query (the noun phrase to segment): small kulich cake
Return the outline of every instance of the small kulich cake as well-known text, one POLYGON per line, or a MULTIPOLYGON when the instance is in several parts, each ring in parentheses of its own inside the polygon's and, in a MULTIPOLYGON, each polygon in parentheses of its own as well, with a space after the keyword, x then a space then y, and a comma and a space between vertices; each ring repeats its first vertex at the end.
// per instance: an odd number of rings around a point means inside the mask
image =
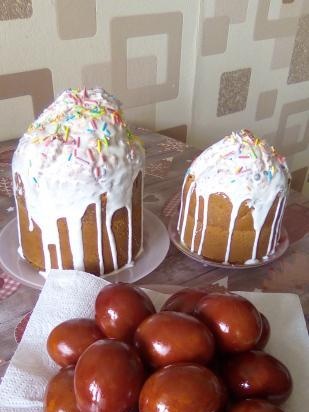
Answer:
POLYGON ((289 188, 290 174, 284 158, 277 153, 275 149, 264 141, 256 137, 249 130, 243 130, 226 137, 208 148, 197 157, 189 168, 185 177, 182 190, 178 229, 181 241, 190 251, 203 256, 207 259, 220 263, 253 264, 274 254, 280 235, 281 224, 289 188))
POLYGON ((106 274, 132 263, 142 249, 142 202, 144 159, 144 151, 138 138, 131 133, 123 120, 118 101, 102 89, 70 89, 63 92, 34 122, 20 140, 14 155, 12 166, 15 198, 17 207, 18 227, 20 247, 19 252, 26 260, 39 269, 47 271, 51 268, 84 270, 97 275, 106 274))

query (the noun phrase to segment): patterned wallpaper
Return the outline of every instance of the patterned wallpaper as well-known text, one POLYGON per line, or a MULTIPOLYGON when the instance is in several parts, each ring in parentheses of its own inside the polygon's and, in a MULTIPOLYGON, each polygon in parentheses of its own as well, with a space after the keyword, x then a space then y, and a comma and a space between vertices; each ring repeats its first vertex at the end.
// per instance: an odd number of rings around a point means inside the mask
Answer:
POLYGON ((155 129, 199 147, 203 148, 232 130, 247 127, 266 137, 285 154, 294 173, 294 185, 299 190, 309 190, 309 182, 306 186, 309 162, 309 0, 168 0, 155 0, 0 0, 0 140, 18 137, 32 120, 62 90, 68 87, 101 85, 115 94, 123 101, 127 118, 138 125, 155 129))

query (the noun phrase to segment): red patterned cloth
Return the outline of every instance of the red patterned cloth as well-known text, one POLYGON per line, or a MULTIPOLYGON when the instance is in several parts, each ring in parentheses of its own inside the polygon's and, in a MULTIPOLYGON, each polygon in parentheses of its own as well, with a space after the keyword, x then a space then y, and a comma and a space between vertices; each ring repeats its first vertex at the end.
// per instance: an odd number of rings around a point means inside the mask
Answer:
POLYGON ((177 209, 178 205, 179 205, 180 201, 181 192, 179 190, 172 198, 168 200, 163 209, 162 212, 165 217, 170 217, 174 214, 177 209))
POLYGON ((15 340, 17 344, 20 343, 21 340, 27 325, 29 320, 32 313, 32 311, 30 312, 28 312, 22 319, 16 327, 14 332, 15 340))
POLYGON ((13 196, 13 190, 12 183, 12 179, 8 177, 0 177, 0 194, 2 194, 9 197, 13 196))
POLYGON ((1 301, 7 298, 11 295, 16 291, 20 284, 14 280, 8 275, 6 273, 2 273, 1 275, 0 273, 0 301, 1 301))

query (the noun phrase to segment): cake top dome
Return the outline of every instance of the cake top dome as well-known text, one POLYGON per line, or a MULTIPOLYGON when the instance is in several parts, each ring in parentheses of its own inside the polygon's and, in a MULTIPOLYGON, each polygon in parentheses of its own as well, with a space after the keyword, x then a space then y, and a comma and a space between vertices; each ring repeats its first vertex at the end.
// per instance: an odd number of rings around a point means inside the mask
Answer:
POLYGON ((31 228, 31 217, 38 224, 44 225, 45 220, 56 219, 63 217, 69 219, 82 217, 88 205, 99 202, 100 196, 106 192, 108 199, 107 212, 112 215, 116 209, 126 206, 130 208, 131 200, 132 186, 138 174, 144 168, 144 150, 138 138, 130 132, 121 114, 119 101, 102 89, 96 89, 69 89, 63 92, 30 126, 28 130, 22 137, 14 154, 12 165, 15 191, 20 195, 24 194, 29 215, 29 224, 31 228))
POLYGON ((52 174, 56 172, 68 176, 78 174, 88 175, 92 174, 95 179, 103 183, 105 177, 119 167, 119 163, 125 163, 130 166, 135 163, 142 165, 144 153, 138 139, 131 133, 122 117, 119 101, 102 89, 68 89, 61 94, 30 126, 28 130, 21 139, 16 152, 20 162, 29 169, 29 174, 35 184, 39 184, 42 175, 48 173, 48 168, 52 174))
POLYGON ((284 157, 277 153, 274 147, 267 144, 266 141, 255 136, 248 130, 243 129, 235 132, 209 147, 196 158, 188 169, 188 173, 194 176, 196 184, 200 191, 206 191, 210 193, 223 192, 231 199, 241 197, 255 202, 259 200, 263 201, 262 197, 268 192, 277 193, 282 191, 286 193, 288 189, 288 185, 290 178, 290 174, 284 157))

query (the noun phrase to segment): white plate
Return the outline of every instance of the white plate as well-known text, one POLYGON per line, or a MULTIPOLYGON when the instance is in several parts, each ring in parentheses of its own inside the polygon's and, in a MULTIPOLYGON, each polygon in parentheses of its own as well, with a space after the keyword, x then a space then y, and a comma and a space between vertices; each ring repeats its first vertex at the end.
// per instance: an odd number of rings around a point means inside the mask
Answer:
MULTIPOLYGON (((105 279, 111 282, 115 282, 120 281, 130 283, 135 282, 154 270, 164 259, 168 251, 170 242, 167 229, 158 217, 148 210, 144 210, 144 250, 131 267, 126 267, 116 273, 104 276, 105 279)), ((37 289, 41 289, 45 282, 45 278, 39 274, 39 270, 35 268, 24 260, 19 257, 17 250, 19 245, 17 227, 17 219, 13 218, 3 229, 0 234, 0 264, 4 270, 21 283, 37 289)))
POLYGON ((181 242, 179 233, 177 229, 178 217, 178 213, 172 216, 169 222, 168 226, 168 230, 170 238, 173 243, 177 248, 181 252, 192 259, 197 261, 207 266, 211 266, 226 269, 244 269, 260 267, 273 262, 279 258, 284 254, 287 249, 289 245, 289 241, 288 234, 285 228, 282 225, 281 231, 281 235, 277 246, 274 254, 271 255, 268 259, 260 260, 258 262, 250 264, 240 264, 222 263, 213 261, 208 259, 203 256, 196 253, 192 252, 181 242))

